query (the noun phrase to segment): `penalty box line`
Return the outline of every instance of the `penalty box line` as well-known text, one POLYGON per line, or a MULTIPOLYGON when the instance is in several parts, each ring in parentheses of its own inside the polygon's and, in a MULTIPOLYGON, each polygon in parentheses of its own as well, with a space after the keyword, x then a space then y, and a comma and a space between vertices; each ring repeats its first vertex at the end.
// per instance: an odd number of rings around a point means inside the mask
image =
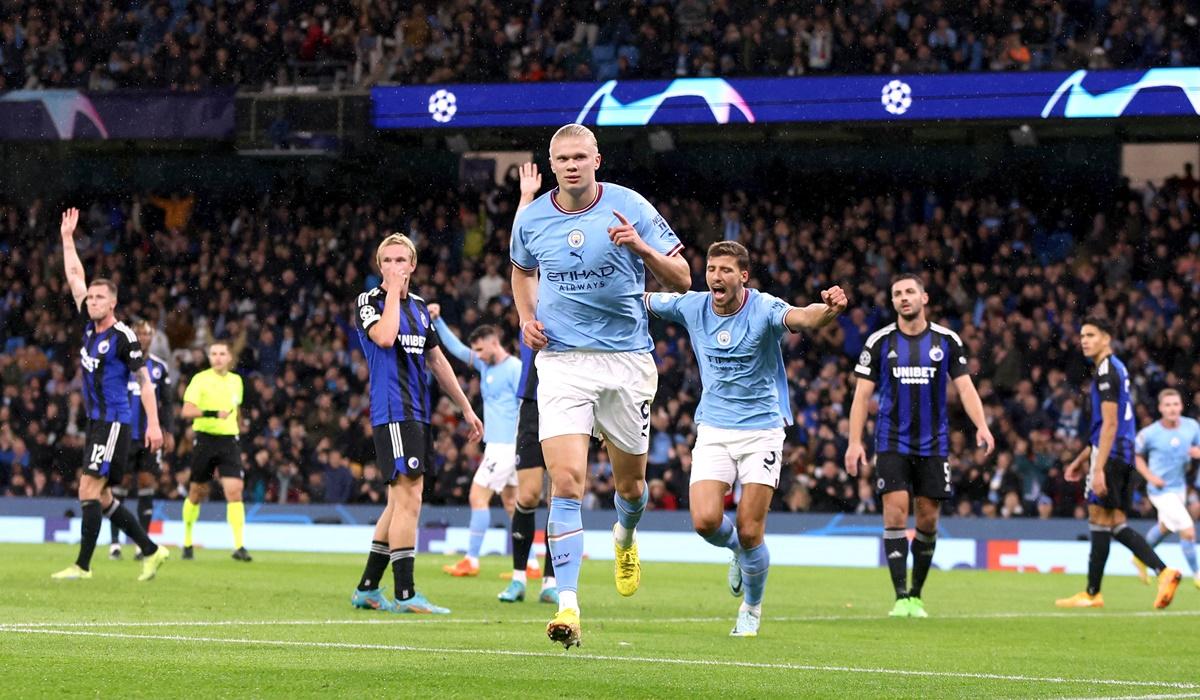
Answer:
POLYGON ((176 635, 137 634, 60 629, 7 627, 4 631, 14 633, 133 640, 277 647, 352 650, 378 650, 449 655, 568 659, 682 666, 742 668, 769 670, 899 676, 1058 684, 1081 684, 1120 687, 1168 688, 1184 690, 1200 690, 1200 684, 1171 681, 1143 681, 1116 679, 1045 677, 1002 674, 840 666, 696 659, 609 655, 561 652, 556 653, 487 649, 466 649, 359 643, 207 637, 191 637, 176 635))

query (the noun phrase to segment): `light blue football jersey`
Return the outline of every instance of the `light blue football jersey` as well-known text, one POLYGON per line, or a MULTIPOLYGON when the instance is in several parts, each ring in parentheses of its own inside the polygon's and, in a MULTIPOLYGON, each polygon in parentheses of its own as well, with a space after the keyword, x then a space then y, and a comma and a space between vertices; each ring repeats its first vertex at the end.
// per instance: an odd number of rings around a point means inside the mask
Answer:
POLYGON ((652 348, 643 300, 646 272, 643 260, 626 248, 612 244, 607 230, 620 224, 613 211, 621 213, 653 249, 667 256, 676 254, 683 248, 672 228, 647 200, 633 190, 609 183, 598 183, 598 197, 588 208, 570 213, 557 206, 556 189, 543 195, 517 214, 509 248, 513 264, 525 270, 539 269, 537 319, 545 325, 549 351, 590 350, 620 352, 649 352, 652 348))
POLYGON ((787 329, 783 321, 791 305, 771 295, 747 288, 741 309, 731 315, 721 316, 713 310, 711 293, 690 291, 684 294, 658 293, 645 295, 647 308, 654 315, 685 326, 701 370, 702 393, 695 419, 698 424, 725 429, 761 429, 782 427, 793 422, 786 374, 780 344, 787 329))
POLYGON ((523 368, 522 362, 517 357, 510 355, 504 360, 494 365, 487 364, 477 356, 456 336, 440 316, 434 320, 434 326, 445 349, 462 362, 471 366, 480 373, 480 391, 483 403, 484 442, 490 444, 515 444, 520 401, 517 395, 523 368))
POLYGON ((1191 460, 1189 453, 1192 446, 1200 446, 1200 423, 1190 417, 1181 417, 1179 426, 1174 429, 1167 429, 1161 421, 1157 421, 1140 431, 1136 436, 1135 445, 1136 454, 1146 458, 1149 470, 1164 481, 1164 487, 1160 489, 1148 484, 1147 489, 1150 495, 1158 495, 1174 492, 1186 495, 1186 474, 1191 460))

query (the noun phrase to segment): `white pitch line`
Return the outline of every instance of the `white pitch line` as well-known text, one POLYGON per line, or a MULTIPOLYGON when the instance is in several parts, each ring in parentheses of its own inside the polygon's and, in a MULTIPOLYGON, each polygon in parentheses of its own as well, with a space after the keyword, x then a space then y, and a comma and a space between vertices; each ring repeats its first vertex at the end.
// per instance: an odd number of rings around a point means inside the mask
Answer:
POLYGON ((1200 684, 1170 681, 1143 681, 1112 679, 1045 677, 983 673, 936 671, 779 663, 724 661, 717 660, 605 655, 561 652, 557 653, 504 650, 443 648, 399 645, 287 640, 262 640, 238 638, 190 637, 175 635, 145 635, 52 629, 9 628, 8 632, 64 636, 80 636, 116 639, 185 642, 258 646, 302 647, 311 648, 360 650, 379 650, 435 654, 445 654, 628 662, 685 666, 725 667, 791 671, 860 674, 879 674, 934 678, 947 678, 1059 684, 1101 685, 1121 687, 1172 688, 1186 690, 1200 689, 1200 684))
POLYGON ((1143 695, 1121 696, 1106 697, 1068 698, 1064 698, 1060 700, 1168 700, 1188 698, 1200 698, 1200 694, 1194 693, 1185 693, 1183 694, 1161 694, 1143 695))
MULTIPOLYGON (((454 624, 466 625, 509 624, 542 624, 544 619, 516 619, 494 618, 467 619, 437 616, 431 617, 389 619, 259 620, 169 621, 20 622, 0 623, 0 629, 31 628, 174 627, 300 626, 339 625, 454 624)), ((995 620, 1050 619, 1101 620, 1119 618, 1200 617, 1200 611, 1184 610, 1180 611, 1061 612, 993 613, 936 615, 931 620, 995 620)), ((728 622, 730 616, 709 616, 705 617, 645 618, 612 617, 604 618, 587 618, 589 623, 668 624, 686 624, 728 622)), ((891 623, 882 617, 866 615, 815 615, 811 616, 766 616, 763 621, 780 623, 869 621, 891 623)))

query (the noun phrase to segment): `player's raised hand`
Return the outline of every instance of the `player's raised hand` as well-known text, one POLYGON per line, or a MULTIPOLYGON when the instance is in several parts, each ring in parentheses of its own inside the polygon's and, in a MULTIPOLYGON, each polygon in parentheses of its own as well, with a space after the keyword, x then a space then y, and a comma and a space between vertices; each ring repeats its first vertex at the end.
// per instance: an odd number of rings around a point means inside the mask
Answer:
POLYGON ((162 447, 164 440, 162 430, 158 424, 148 425, 144 439, 144 443, 147 448, 152 451, 157 451, 162 447))
POLYGON ((848 298, 844 290, 839 286, 836 285, 821 292, 821 299, 834 313, 839 314, 845 311, 848 305, 848 298))
POLYGON ((990 455, 994 451, 995 445, 995 440, 989 429, 985 427, 981 430, 977 430, 977 445, 985 448, 986 454, 990 455))
POLYGON ((469 414, 464 415, 464 418, 467 422, 470 428, 468 439, 471 442, 476 442, 482 439, 483 433, 483 423, 472 410, 469 414))
POLYGON ((530 320, 521 325, 521 329, 524 343, 533 350, 539 351, 545 348, 548 344, 548 338, 545 334, 545 328, 542 322, 535 320, 530 320))
POLYGON ((614 209, 612 214, 617 218, 619 225, 608 228, 610 239, 615 245, 626 246, 633 252, 639 255, 643 255, 649 251, 649 247, 644 241, 626 217, 614 209))
POLYGON ((523 197, 527 195, 536 196, 541 187, 542 179, 536 164, 529 162, 521 165, 519 171, 520 193, 523 197))
POLYGON ((441 313, 440 304, 436 303, 428 304, 427 307, 431 321, 437 320, 440 316, 441 313))
POLYGON ((79 210, 73 207, 63 211, 60 227, 60 234, 65 238, 73 238, 77 225, 79 217, 79 210))
POLYGON ((845 456, 845 468, 848 474, 853 477, 858 477, 860 465, 865 470, 868 464, 865 448, 861 443, 853 443, 848 446, 845 456))

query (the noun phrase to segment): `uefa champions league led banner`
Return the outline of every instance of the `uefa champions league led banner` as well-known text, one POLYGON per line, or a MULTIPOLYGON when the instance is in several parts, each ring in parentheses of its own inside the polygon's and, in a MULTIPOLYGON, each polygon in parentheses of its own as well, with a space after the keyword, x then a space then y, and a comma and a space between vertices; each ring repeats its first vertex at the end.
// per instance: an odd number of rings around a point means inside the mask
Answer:
POLYGON ((49 89, 0 92, 0 140, 202 139, 207 140, 228 139, 234 134, 235 92, 230 89, 190 93, 175 93, 162 90, 124 90, 107 92, 49 89))
POLYGON ((819 122, 846 122, 1153 117, 1195 117, 1200 114, 1200 68, 1160 68, 1143 71, 1102 71, 997 73, 734 79, 714 78, 686 78, 669 81, 611 81, 604 83, 535 83, 377 87, 372 90, 374 126, 385 129, 513 127, 549 127, 571 122, 597 126, 819 122))

